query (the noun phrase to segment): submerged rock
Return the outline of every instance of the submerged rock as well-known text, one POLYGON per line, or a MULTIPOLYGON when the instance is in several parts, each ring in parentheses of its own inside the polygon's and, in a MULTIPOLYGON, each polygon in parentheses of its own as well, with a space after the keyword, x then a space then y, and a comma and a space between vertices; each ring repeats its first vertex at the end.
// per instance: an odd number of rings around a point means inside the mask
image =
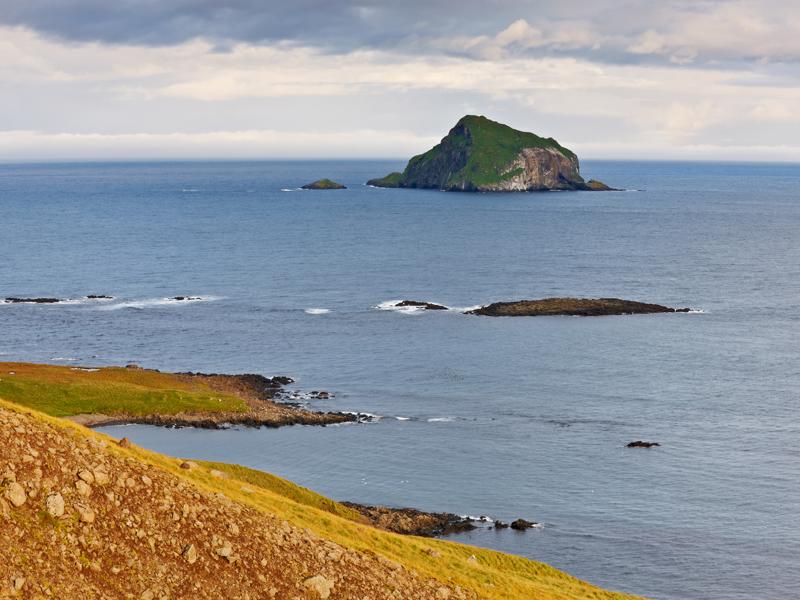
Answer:
POLYGON ((578 156, 552 138, 544 138, 532 133, 520 131, 482 116, 467 115, 459 120, 438 145, 423 154, 411 158, 403 172, 395 172, 381 178, 371 179, 367 183, 375 187, 426 188, 453 191, 521 191, 576 190, 597 191, 613 189, 598 181, 585 182, 579 172, 578 156))
POLYGON ((400 308, 405 307, 417 307, 422 308, 426 310, 448 310, 448 307, 429 302, 409 300, 404 300, 393 305, 400 308))
POLYGON ((661 443, 655 442, 650 442, 639 440, 633 441, 627 444, 626 447, 631 448, 646 448, 659 447, 661 443))
POLYGON ((347 189, 345 185, 341 184, 330 179, 324 178, 302 186, 302 189, 311 190, 324 190, 343 189, 347 189))
POLYGON ((62 301, 58 298, 40 297, 30 298, 12 297, 8 297, 4 299, 6 303, 23 303, 46 304, 58 303, 62 301))
POLYGON ((467 314, 490 316, 555 316, 559 315, 574 316, 593 316, 688 312, 690 308, 671 308, 666 306, 614 298, 585 299, 577 298, 546 298, 538 300, 526 300, 507 302, 498 302, 467 312, 467 314))
POLYGON ((538 523, 525 520, 526 519, 519 518, 512 522, 510 525, 511 528, 517 530, 524 530, 535 527, 538 523))

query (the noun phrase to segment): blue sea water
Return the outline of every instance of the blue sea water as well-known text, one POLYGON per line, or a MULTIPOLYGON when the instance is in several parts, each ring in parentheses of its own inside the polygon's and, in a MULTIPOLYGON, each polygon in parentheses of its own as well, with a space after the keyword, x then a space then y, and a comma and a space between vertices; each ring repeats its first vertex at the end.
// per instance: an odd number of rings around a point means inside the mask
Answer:
POLYGON ((544 526, 524 533, 481 529, 454 539, 545 561, 595 584, 667 600, 777 599, 795 597, 800 589, 800 391, 800 166, 585 161, 583 173, 629 191, 602 193, 468 194, 370 188, 362 182, 403 166, 400 162, 334 161, 0 165, 0 295, 73 298, 109 293, 115 300, 51 305, 0 305, 0 359, 106 366, 131 362, 156 369, 287 374, 297 379, 290 389, 332 391, 334 399, 310 402, 315 409, 365 411, 384 417, 373 423, 332 427, 210 431, 132 426, 105 430, 169 454, 235 462, 277 473, 338 499, 539 521, 544 526), (410 298, 464 308, 493 301, 559 295, 621 297, 696 309, 692 314, 583 318, 487 318, 451 312, 400 312, 375 308, 386 301, 410 298), (324 192, 298 191, 300 185, 322 176, 342 181, 350 189, 324 192), (634 439, 660 441, 657 450, 630 450, 623 446, 634 439), (177 295, 200 296, 199 302, 165 302, 177 295))

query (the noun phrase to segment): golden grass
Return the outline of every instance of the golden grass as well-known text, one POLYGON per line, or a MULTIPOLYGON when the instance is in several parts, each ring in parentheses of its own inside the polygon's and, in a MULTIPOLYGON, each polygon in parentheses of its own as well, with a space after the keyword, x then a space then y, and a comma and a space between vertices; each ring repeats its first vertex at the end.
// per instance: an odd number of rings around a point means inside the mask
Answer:
POLYGON ((169 415, 186 412, 246 412, 249 408, 242 398, 215 391, 202 381, 185 379, 175 375, 148 370, 107 367, 96 370, 87 368, 11 362, 0 362, 0 397, 54 416, 70 416, 79 414, 136 415, 160 414, 169 415))
MULTIPOLYGON (((601 589, 542 563, 494 551, 441 540, 394 534, 363 524, 340 505, 317 494, 274 476, 234 465, 206 463, 192 470, 180 469, 181 460, 136 447, 122 448, 113 443, 107 448, 111 452, 135 458, 212 492, 220 492, 232 499, 266 513, 283 518, 297 526, 307 528, 316 534, 345 546, 383 556, 427 576, 472 590, 487 600, 535 599, 544 600, 629 600, 633 596, 601 589), (211 468, 225 472, 225 477, 211 475, 211 468)), ((74 436, 91 436, 108 440, 112 438, 73 423, 23 408, 16 404, 0 399, 0 407, 30 414, 74 436)))

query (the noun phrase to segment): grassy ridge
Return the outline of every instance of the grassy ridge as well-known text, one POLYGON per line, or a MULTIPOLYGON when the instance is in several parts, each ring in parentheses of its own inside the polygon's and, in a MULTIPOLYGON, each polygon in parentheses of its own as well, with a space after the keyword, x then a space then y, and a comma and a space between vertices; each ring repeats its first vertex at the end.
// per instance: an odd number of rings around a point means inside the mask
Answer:
POLYGON ((0 397, 54 416, 65 417, 79 414, 136 415, 161 414, 170 415, 185 412, 247 412, 248 406, 241 398, 215 391, 201 381, 189 381, 173 374, 140 369, 130 369, 115 367, 93 369, 24 363, 2 362, 0 366, 0 397))
MULTIPOLYGON (((122 448, 113 443, 108 446, 107 451, 143 461, 212 492, 219 492, 232 499, 310 530, 317 535, 354 549, 379 555, 397 562, 424 575, 474 591, 487 600, 517 600, 525 598, 544 600, 629 600, 636 597, 598 588, 547 565, 516 556, 442 540, 398 535, 380 530, 353 520, 348 514, 336 514, 328 503, 320 502, 321 496, 277 477, 236 466, 207 463, 191 470, 180 469, 181 460, 136 447, 122 448), (214 476, 211 467, 226 472, 227 477, 214 476)), ((109 440, 107 436, 69 422, 34 412, 33 416, 43 420, 71 435, 88 436, 109 440)), ((0 399, 0 407, 12 410, 24 410, 19 406, 0 399)))

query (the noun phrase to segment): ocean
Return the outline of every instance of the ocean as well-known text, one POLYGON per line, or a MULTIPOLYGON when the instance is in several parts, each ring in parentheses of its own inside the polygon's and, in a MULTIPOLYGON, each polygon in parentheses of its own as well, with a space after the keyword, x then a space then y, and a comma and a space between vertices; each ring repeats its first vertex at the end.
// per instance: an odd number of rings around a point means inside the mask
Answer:
POLYGON ((0 165, 0 296, 51 296, 75 301, 50 305, 0 304, 0 359, 75 365, 138 364, 146 368, 291 376, 300 397, 313 390, 330 391, 334 398, 308 401, 314 409, 359 411, 377 415, 375 422, 319 428, 200 430, 132 426, 104 428, 106 432, 171 455, 234 462, 276 473, 337 499, 540 522, 528 532, 482 528, 452 539, 539 559, 601 586, 666 600, 790 599, 800 591, 800 355, 800 165, 584 161, 581 172, 627 191, 596 193, 473 194, 370 188, 364 181, 403 167, 402 161, 186 162, 0 165), (688 314, 595 317, 490 318, 447 311, 386 311, 389 300, 426 300, 462 309, 495 301, 551 296, 618 297, 694 309, 688 314), (298 186, 324 176, 345 183, 347 191, 300 191, 298 186), (627 449, 625 444, 636 439, 661 442, 657 449, 627 449), (86 294, 108 294, 113 300, 85 301, 86 294), (170 301, 173 296, 193 296, 193 302, 170 301))

